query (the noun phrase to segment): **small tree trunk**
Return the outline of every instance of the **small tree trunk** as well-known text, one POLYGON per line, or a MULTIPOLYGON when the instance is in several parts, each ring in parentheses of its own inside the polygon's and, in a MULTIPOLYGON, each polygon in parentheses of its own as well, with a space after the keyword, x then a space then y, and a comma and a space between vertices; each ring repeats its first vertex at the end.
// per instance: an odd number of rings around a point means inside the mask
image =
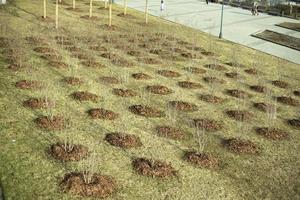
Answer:
POLYGON ((58 0, 56 0, 56 17, 55 24, 55 28, 58 29, 58 0))
POLYGON ((107 8, 107 1, 109 0, 105 0, 105 8, 107 8))
POLYGON ((59 0, 59 3, 62 3, 62 0, 59 0))
POLYGON ((146 0, 145 14, 145 22, 147 25, 148 21, 148 0, 146 0))
POLYGON ((112 23, 112 4, 111 0, 110 0, 109 5, 109 27, 111 27, 112 23))
POLYGON ((127 13, 127 0, 124 0, 124 15, 128 14, 127 13))
POLYGON ((292 9, 293 11, 292 7, 293 8, 291 4, 290 6, 290 17, 292 14, 292 9))
POLYGON ((44 1, 44 11, 43 18, 46 18, 47 17, 46 8, 47 1, 45 0, 44 1))
POLYGON ((90 0, 90 5, 89 16, 91 19, 92 15, 93 3, 93 0, 90 0))
POLYGON ((76 3, 75 0, 73 0, 73 9, 77 8, 76 7, 76 3))

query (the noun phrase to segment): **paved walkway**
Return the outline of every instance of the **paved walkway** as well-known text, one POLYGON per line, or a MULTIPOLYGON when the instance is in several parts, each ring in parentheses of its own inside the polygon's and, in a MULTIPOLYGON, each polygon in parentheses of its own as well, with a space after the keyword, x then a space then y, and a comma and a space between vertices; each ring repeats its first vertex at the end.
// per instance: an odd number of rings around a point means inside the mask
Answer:
MULTIPOLYGON (((276 26, 274 25, 283 22, 293 22, 300 23, 300 21, 292 19, 264 14, 260 13, 260 16, 252 16, 249 10, 246 10, 229 6, 224 6, 223 38, 234 42, 242 44, 267 53, 277 56, 296 63, 300 64, 300 51, 295 50, 256 38, 252 37, 251 34, 262 31, 267 29, 286 34, 295 37, 300 38, 300 32, 294 31, 276 26)), ((165 0, 165 11, 160 12, 160 0, 149 0, 149 13, 156 16, 160 16, 163 18, 179 23, 192 27, 217 36, 219 35, 221 14, 221 5, 211 3, 207 6, 204 0, 165 0)), ((128 0, 128 6, 143 12, 145 8, 145 0, 128 0)), ((115 0, 116 3, 123 5, 123 0, 115 0)))

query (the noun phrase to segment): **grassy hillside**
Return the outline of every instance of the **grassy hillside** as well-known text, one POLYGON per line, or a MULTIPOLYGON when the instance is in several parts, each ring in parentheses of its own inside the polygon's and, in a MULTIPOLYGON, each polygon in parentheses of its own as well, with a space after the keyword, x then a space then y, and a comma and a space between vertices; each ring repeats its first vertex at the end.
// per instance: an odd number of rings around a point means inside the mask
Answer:
MULTIPOLYGON (((48 19, 42 19, 43 2, 36 0, 27 1, 15 0, 9 5, 0 7, 0 76, 0 177, 6 200, 26 199, 95 199, 74 194, 63 187, 65 173, 87 171, 113 177, 115 186, 105 199, 182 199, 186 200, 211 199, 300 199, 299 112, 300 66, 224 40, 220 40, 207 34, 151 17, 148 24, 144 24, 144 14, 128 9, 128 16, 119 15, 124 11, 121 7, 113 5, 113 27, 107 27, 108 13, 103 3, 95 2, 92 19, 88 19, 89 1, 76 1, 76 11, 69 9, 73 1, 65 0, 59 7, 59 29, 54 29, 55 5, 53 1, 47 1, 48 19), (167 177, 145 176, 134 169, 133 160, 142 157, 169 163, 176 172, 162 175, 167 177), (61 161, 51 153, 51 145, 65 141, 69 144, 79 144, 87 148, 88 153, 76 161, 61 161), (122 148, 111 145, 106 139, 106 133, 122 132, 136 136, 143 145, 131 148, 122 148), (183 158, 187 151, 197 150, 197 132, 205 145, 202 155, 209 154, 213 159, 204 161, 198 166, 187 161, 183 158), (145 117, 133 113, 132 105, 144 105, 162 112, 141 112, 140 114, 156 114, 156 117, 145 117), (253 105, 261 102, 268 103, 276 107, 276 119, 274 119, 274 109, 267 109, 267 114, 253 105), (175 136, 157 132, 158 126, 168 126, 178 129, 175 136), (279 132, 256 133, 258 127, 276 128, 279 132), (245 112, 235 120, 230 116, 230 110, 245 112), (195 129, 195 119, 215 120, 210 124, 199 123, 195 129), (93 108, 104 108, 107 113, 90 113, 93 108), (149 74, 149 79, 137 79, 136 73, 149 74), (237 138, 247 143, 230 143, 230 138, 237 138), (73 94, 79 91, 85 91, 98 96, 82 94, 73 94), (188 83, 195 83, 196 88, 186 88, 188 83), (211 95, 217 102, 208 102, 211 95), (93 119, 100 116, 108 119, 93 119), (157 85, 166 87, 150 88, 157 85), (258 87, 262 92, 255 92, 258 87), (125 91, 115 89, 131 89, 125 91)), ((76 191, 86 186, 79 185, 76 191)), ((168 166, 163 173, 170 172, 168 166)))

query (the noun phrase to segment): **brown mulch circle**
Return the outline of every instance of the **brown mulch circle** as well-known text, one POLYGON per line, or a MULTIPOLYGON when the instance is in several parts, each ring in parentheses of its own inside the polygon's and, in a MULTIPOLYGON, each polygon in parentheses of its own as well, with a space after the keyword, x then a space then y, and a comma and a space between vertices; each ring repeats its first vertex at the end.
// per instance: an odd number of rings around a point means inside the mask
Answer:
POLYGON ((297 90, 292 93, 296 96, 300 96, 300 90, 297 90))
POLYGON ((226 148, 231 151, 235 153, 250 154, 258 154, 259 152, 259 148, 252 142, 248 140, 245 140, 237 138, 229 138, 231 139, 224 140, 223 143, 226 148))
POLYGON ((281 103, 292 106, 299 106, 299 101, 298 101, 295 99, 291 97, 283 96, 279 96, 281 97, 277 97, 277 101, 279 101, 281 103))
POLYGON ((117 78, 113 77, 100 77, 100 81, 104 83, 111 84, 119 84, 120 82, 117 78))
POLYGON ((67 10, 77 12, 82 12, 84 11, 78 8, 69 7, 65 9, 67 10))
POLYGON ((59 61, 63 60, 63 57, 61 55, 57 54, 42 54, 40 57, 49 61, 59 61))
POLYGON ((128 50, 127 53, 128 55, 138 57, 136 56, 140 56, 144 53, 143 52, 136 50, 128 50))
POLYGON ((40 16, 39 18, 38 16, 38 19, 44 22, 51 23, 55 22, 55 20, 51 18, 48 16, 47 15, 45 19, 44 16, 40 16))
MULTIPOLYGON (((45 39, 40 37, 30 36, 26 37, 25 38, 25 39, 29 44, 36 45, 36 46, 42 44, 46 43, 45 42, 45 39)), ((0 48, 1 46, 1 41, 0 43, 0 48)))
POLYGON ((144 158, 136 158, 132 163, 134 170, 135 170, 140 174, 146 176, 156 177, 163 178, 171 177, 176 175, 177 173, 175 169, 169 164, 165 162, 158 160, 151 160, 144 158))
POLYGON ((110 31, 115 31, 121 28, 117 27, 119 26, 113 25, 110 26, 106 24, 103 25, 102 26, 101 24, 100 29, 102 29, 110 31))
POLYGON ((54 49, 47 47, 35 47, 33 50, 36 52, 44 54, 56 54, 57 53, 54 49))
POLYGON ((93 108, 95 109, 90 109, 88 112, 90 116, 94 119, 112 120, 114 120, 118 118, 119 116, 120 115, 112 111, 101 108, 93 108))
POLYGON ((100 18, 96 16, 91 16, 91 17, 88 15, 84 15, 79 18, 95 21, 100 20, 100 18))
POLYGON ((78 85, 83 83, 83 82, 80 78, 76 77, 65 77, 64 80, 67 84, 72 85, 78 85))
POLYGON ((227 69, 225 66, 219 64, 206 64, 208 65, 204 65, 204 67, 210 69, 220 71, 228 70, 227 69))
POLYGON ((32 98, 30 99, 29 99, 23 102, 23 105, 24 107, 28 107, 33 109, 37 109, 46 108, 54 106, 53 102, 50 102, 52 101, 45 99, 47 98, 32 98))
POLYGON ((196 119, 192 120, 194 121, 195 128, 196 127, 201 129, 202 128, 209 132, 213 132, 221 130, 223 127, 221 123, 215 120, 204 118, 200 119, 196 119))
POLYGON ((271 82, 273 83, 272 84, 277 87, 282 88, 287 88, 289 85, 287 82, 279 80, 275 80, 271 82))
POLYGON ((65 49, 66 49, 72 53, 80 52, 81 50, 82 49, 73 45, 71 46, 66 46, 65 49))
POLYGON ((208 77, 203 77, 203 79, 205 82, 219 84, 224 84, 225 82, 225 81, 216 77, 210 76, 206 76, 208 77))
POLYGON ((156 131, 159 136, 168 138, 177 140, 185 138, 184 137, 185 133, 181 130, 180 129, 168 126, 158 126, 157 128, 156 126, 156 131))
POLYGON ((152 79, 152 77, 146 74, 142 73, 134 73, 136 74, 132 74, 132 76, 134 79, 141 80, 145 80, 152 79))
POLYGON ((78 91, 73 93, 72 94, 73 98, 80 101, 91 101, 96 102, 98 100, 99 96, 95 94, 87 92, 88 91, 78 91))
POLYGON ((255 108, 258 108, 256 109, 260 110, 264 112, 267 112, 269 110, 274 109, 274 106, 270 104, 268 104, 261 102, 257 102, 259 103, 255 103, 253 104, 255 108))
POLYGON ((244 65, 240 63, 226 62, 225 64, 230 66, 233 67, 245 68, 245 65, 244 65))
POLYGON ((70 148, 70 144, 57 143, 52 145, 51 146, 48 153, 53 157, 56 159, 64 162, 69 161, 78 161, 88 156, 89 154, 88 148, 84 146, 80 145, 74 144, 70 148), (69 148, 67 147, 69 144, 69 148))
POLYGON ((39 82, 35 81, 26 80, 23 80, 16 82, 15 86, 20 89, 35 89, 40 88, 40 86, 39 82))
POLYGON ((96 51, 105 51, 109 50, 105 47, 100 45, 94 45, 89 47, 91 48, 89 49, 96 51))
POLYGON ((174 108, 179 111, 187 112, 191 112, 199 110, 198 109, 197 105, 196 105, 192 103, 181 101, 170 101, 169 104, 170 105, 174 108))
POLYGON ((217 158, 211 155, 202 153, 201 154, 194 151, 188 151, 190 152, 185 152, 184 156, 184 160, 185 160, 199 167, 202 167, 212 169, 218 168, 219 164, 219 162, 217 158))
POLYGON ((289 135, 288 134, 288 133, 280 129, 275 128, 261 127, 260 128, 256 128, 256 133, 263 136, 264 137, 271 140, 280 140, 287 139, 289 135))
POLYGON ((224 74, 229 78, 238 78, 241 76, 236 72, 229 72, 224 74))
POLYGON ((300 129, 300 120, 298 119, 291 119, 287 121, 289 125, 290 125, 296 128, 300 129))
POLYGON ((186 67, 183 69, 194 74, 202 74, 206 73, 206 70, 201 68, 193 67, 186 67))
POLYGON ((250 69, 245 69, 244 72, 245 72, 252 75, 257 75, 258 73, 258 71, 254 68, 248 68, 250 69))
POLYGON ((85 54, 86 53, 77 52, 73 52, 71 55, 71 57, 76 58, 80 60, 88 60, 90 58, 89 55, 85 54))
POLYGON ((200 100, 210 103, 215 104, 217 104, 221 103, 225 100, 224 99, 213 95, 207 94, 202 94, 199 96, 200 100))
POLYGON ((66 63, 59 61, 50 61, 49 64, 51 66, 59 69, 60 68, 64 68, 64 69, 68 68, 68 65, 66 63))
POLYGON ((80 63, 83 65, 89 67, 98 68, 102 68, 106 67, 106 66, 98 62, 89 60, 85 60, 80 63))
POLYGON ((151 65, 154 64, 161 64, 162 63, 161 60, 158 59, 153 57, 139 57, 138 60, 140 62, 151 65))
POLYGON ((159 70, 157 73, 165 77, 175 78, 176 77, 180 77, 181 76, 180 73, 168 70, 159 70))
POLYGON ((165 113, 164 112, 157 109, 153 108, 149 106, 139 105, 133 105, 129 107, 129 110, 133 113, 137 115, 140 115, 141 116, 153 118, 158 117, 164 117, 165 115, 165 113))
POLYGON ((134 19, 135 17, 134 16, 127 13, 126 14, 125 16, 124 13, 120 13, 118 14, 117 15, 117 16, 126 18, 130 19, 134 19))
POLYGON ((265 86, 257 85, 253 85, 249 86, 251 90, 256 91, 254 92, 264 93, 268 90, 267 89, 265 86))
POLYGON ((197 89, 202 88, 202 85, 199 83, 188 81, 182 81, 178 82, 178 85, 183 88, 192 89, 197 89))
POLYGON ((172 90, 165 86, 161 85, 153 85, 151 86, 147 86, 146 89, 152 93, 156 94, 165 95, 173 93, 173 90, 172 90))
POLYGON ((251 119, 253 116, 253 114, 247 111, 243 110, 229 110, 227 111, 226 112, 226 113, 229 117, 234 119, 238 121, 247 121, 251 120, 251 119))
POLYGON ((104 198, 109 196, 117 190, 117 184, 114 178, 110 176, 105 175, 93 174, 92 175, 90 183, 86 183, 83 172, 71 172, 73 173, 66 174, 60 184, 60 186, 63 192, 68 192, 74 195, 82 196, 83 197, 87 197, 104 198))
POLYGON ((63 117, 61 116, 55 116, 51 117, 47 116, 41 116, 35 120, 36 124, 41 128, 48 130, 61 130, 63 129, 65 125, 65 121, 63 117))
POLYGON ((241 90, 235 89, 231 90, 226 90, 227 94, 229 94, 231 96, 238 98, 246 98, 250 96, 249 94, 241 90))
POLYGON ((123 133, 115 132, 117 133, 112 133, 106 134, 105 140, 112 145, 115 146, 123 148, 128 148, 141 147, 142 145, 142 143, 139 137, 134 135, 123 133))
POLYGON ((113 94, 118 95, 116 96, 127 97, 133 97, 137 95, 138 94, 134 91, 130 89, 119 89, 115 88, 114 90, 113 88, 113 94))
POLYGON ((215 53, 208 51, 203 50, 202 52, 201 50, 201 54, 205 55, 206 56, 214 56, 215 54, 215 53))

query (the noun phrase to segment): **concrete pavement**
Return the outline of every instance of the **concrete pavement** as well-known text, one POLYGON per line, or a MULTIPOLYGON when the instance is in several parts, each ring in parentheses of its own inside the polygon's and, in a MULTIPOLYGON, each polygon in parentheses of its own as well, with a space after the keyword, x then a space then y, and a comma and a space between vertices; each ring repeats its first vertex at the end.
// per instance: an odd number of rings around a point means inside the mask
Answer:
MULTIPOLYGON (((250 35, 267 29, 286 34, 295 37, 300 38, 300 32, 295 31, 276 26, 274 25, 283 22, 291 22, 300 23, 299 20, 269 15, 260 13, 260 16, 252 16, 250 11, 229 6, 224 6, 223 37, 225 39, 248 46, 255 49, 277 56, 295 63, 300 64, 300 52, 296 50, 256 38, 250 35)), ((210 3, 206 5, 205 1, 195 0, 165 0, 165 11, 160 12, 160 0, 148 0, 149 4, 149 13, 153 15, 162 17, 162 18, 188 26, 218 36, 220 31, 221 5, 210 3)), ((128 0, 128 7, 144 12, 145 8, 145 1, 139 0, 128 0)), ((123 5, 123 0, 115 0, 116 3, 123 5)))

